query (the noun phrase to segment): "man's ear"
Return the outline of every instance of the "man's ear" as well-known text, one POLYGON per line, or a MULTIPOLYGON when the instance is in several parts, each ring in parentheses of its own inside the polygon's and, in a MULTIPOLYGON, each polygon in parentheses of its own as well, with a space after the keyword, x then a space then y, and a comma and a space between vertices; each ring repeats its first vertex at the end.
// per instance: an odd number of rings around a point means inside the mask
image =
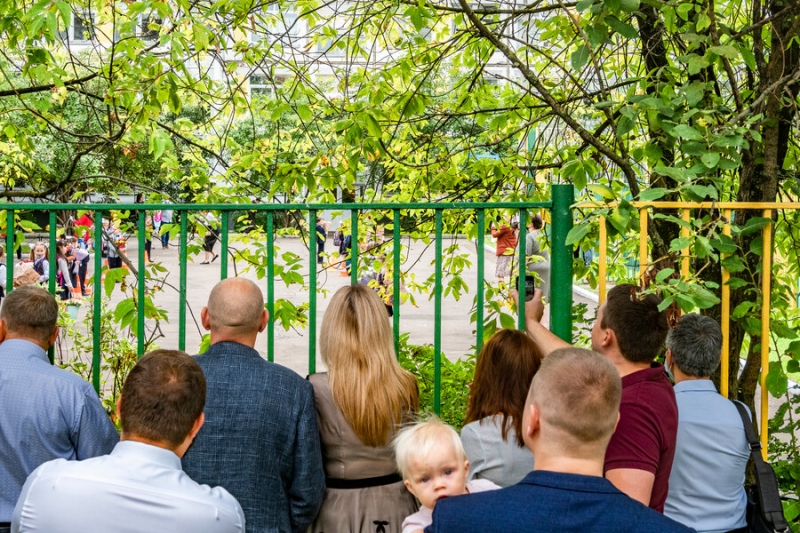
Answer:
POLYGON ((200 315, 201 323, 205 330, 210 331, 211 327, 209 315, 207 306, 204 306, 201 311, 200 315))
POLYGON ((267 326, 269 322, 269 314, 268 310, 264 309, 259 326, 259 328, 258 332, 260 333, 264 331, 267 326))
POLYGON ((194 423, 191 431, 189 436, 193 440, 203 425, 205 420, 204 413, 205 412, 201 412, 200 416, 196 419, 194 423))
POLYGON ((2 343, 6 338, 8 333, 5 321, 6 320, 0 319, 0 343, 2 343))
POLYGON ((538 432, 541 422, 541 417, 540 412, 537 407, 533 404, 529 404, 527 418, 526 433, 529 438, 534 436, 534 434, 538 432))
POLYGON ((59 327, 56 325, 53 332, 48 340, 48 348, 53 346, 55 343, 59 333, 59 327))
POLYGON ((601 329, 602 333, 601 345, 605 348, 609 347, 613 345, 618 346, 615 332, 610 328, 601 329))
POLYGON ((617 419, 616 419, 614 427, 614 431, 612 431, 612 435, 615 432, 617 427, 620 420, 620 415, 618 412, 617 417, 617 419))
POLYGON ((670 367, 671 367, 673 362, 672 359, 672 354, 670 349, 666 349, 665 360, 665 367, 669 368, 670 367))

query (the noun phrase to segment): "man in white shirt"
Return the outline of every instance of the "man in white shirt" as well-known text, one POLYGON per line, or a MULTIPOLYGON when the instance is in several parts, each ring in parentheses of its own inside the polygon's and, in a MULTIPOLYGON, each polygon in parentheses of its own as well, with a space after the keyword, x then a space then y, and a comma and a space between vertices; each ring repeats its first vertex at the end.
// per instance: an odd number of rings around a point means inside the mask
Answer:
POLYGON ((26 481, 12 517, 11 533, 46 531, 65 533, 149 533, 155 531, 168 531, 172 533, 240 533, 244 531, 245 519, 240 505, 225 489, 198 484, 183 472, 180 461, 204 422, 206 383, 203 372, 193 358, 180 351, 157 350, 144 356, 129 374, 116 407, 122 426, 121 441, 110 454, 78 462, 59 459, 45 463, 34 471, 26 481))

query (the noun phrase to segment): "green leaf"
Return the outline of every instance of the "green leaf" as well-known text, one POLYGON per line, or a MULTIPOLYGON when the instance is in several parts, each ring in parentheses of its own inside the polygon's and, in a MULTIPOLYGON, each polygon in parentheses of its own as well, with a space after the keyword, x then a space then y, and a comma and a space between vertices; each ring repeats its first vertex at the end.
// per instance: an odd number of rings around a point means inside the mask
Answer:
POLYGON ((639 198, 640 201, 653 201, 657 200, 667 194, 669 190, 665 188, 653 188, 640 191, 639 198))
POLYGON ((567 235, 565 242, 567 246, 574 244, 580 241, 587 235, 591 228, 591 224, 587 222, 582 223, 572 227, 567 235))
POLYGON ((615 17, 611 16, 607 16, 605 20, 608 25, 618 33, 624 37, 629 39, 633 39, 638 38, 639 34, 637 30, 629 24, 621 21, 615 17))
POLYGON ((587 189, 594 194, 608 201, 613 201, 615 198, 615 194, 608 186, 599 184, 591 184, 587 185, 587 189))
POLYGON ((721 264, 728 272, 732 273, 736 273, 744 271, 747 268, 742 259, 737 256, 729 256, 722 260, 721 264))
POLYGON ((606 218, 611 225, 620 233, 624 233, 629 229, 630 219, 630 209, 621 205, 613 209, 606 218))
POLYGON ((707 58, 699 56, 696 54, 690 54, 688 61, 688 69, 690 76, 698 73, 709 66, 710 62, 707 58))
POLYGON ((701 160, 704 165, 709 168, 715 168, 720 158, 720 154, 716 152, 708 152, 702 156, 701 160))
POLYGON ((746 222, 744 227, 742 227, 739 231, 740 236, 745 236, 756 232, 762 230, 766 226, 772 223, 772 220, 768 218, 758 217, 753 217, 746 222))
POLYGON ((364 115, 364 119, 366 123, 368 133, 373 137, 380 138, 382 133, 380 125, 372 114, 368 113, 364 115))
POLYGON ((672 129, 671 135, 675 137, 680 137, 684 139, 691 140, 696 140, 698 141, 703 139, 702 135, 694 128, 686 124, 679 124, 672 129))
POLYGON ((692 241, 691 237, 678 237, 680 238, 673 239, 670 245, 670 252, 679 252, 687 248, 691 245, 692 241))
POLYGON ((580 12, 584 11, 589 8, 594 4, 594 0, 579 0, 581 1, 577 2, 576 8, 578 12, 580 12))
POLYGON ((620 0, 620 8, 624 11, 629 12, 633 12, 639 9, 640 4, 640 0, 620 0))
POLYGON ((196 23, 192 24, 193 36, 193 40, 195 47, 198 51, 203 51, 208 49, 209 45, 209 40, 208 31, 202 23, 196 23))
POLYGON ((725 254, 731 254, 736 252, 738 248, 733 241, 731 237, 727 235, 722 234, 717 237, 710 240, 710 244, 718 251, 725 254))
POLYGON ((311 121, 313 117, 313 114, 311 109, 308 105, 304 104, 297 105, 297 113, 299 117, 302 121, 307 122, 311 121))
POLYGON ((734 47, 730 45, 722 45, 720 46, 714 46, 709 48, 709 51, 717 55, 728 58, 736 58, 739 54, 738 50, 734 47))
POLYGON ((772 396, 776 398, 781 398, 786 394, 788 386, 788 379, 785 374, 780 361, 771 361, 769 365, 769 372, 766 381, 767 389, 772 396))
POLYGON ((701 32, 709 27, 711 23, 710 17, 705 13, 700 13, 696 19, 696 30, 698 33, 701 32))
POLYGON ((674 274, 675 270, 671 268, 664 268, 657 273, 656 277, 656 281, 660 283, 662 283, 668 278, 674 274))
POLYGON ((581 44, 571 56, 571 65, 574 70, 579 71, 586 65, 590 57, 590 52, 588 48, 585 44, 581 44))

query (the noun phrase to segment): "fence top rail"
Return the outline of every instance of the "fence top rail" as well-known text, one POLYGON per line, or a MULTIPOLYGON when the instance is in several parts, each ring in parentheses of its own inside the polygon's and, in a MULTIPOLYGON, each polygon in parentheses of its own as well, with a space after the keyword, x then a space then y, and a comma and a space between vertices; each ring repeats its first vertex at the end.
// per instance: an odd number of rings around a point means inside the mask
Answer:
MULTIPOLYGON (((658 201, 633 201, 628 203, 634 207, 639 209, 648 207, 666 209, 678 209, 682 208, 693 209, 753 209, 757 210, 774 209, 800 209, 800 202, 710 202, 706 201, 702 202, 658 201)), ((617 207, 622 202, 616 201, 612 201, 607 203, 593 202, 581 202, 573 205, 574 208, 594 208, 617 207)))
POLYGON ((407 203, 376 202, 370 203, 290 203, 282 204, 264 203, 248 204, 244 203, 216 204, 193 204, 103 203, 74 203, 0 203, 0 209, 52 211, 57 210, 69 210, 108 211, 164 209, 176 211, 235 211, 246 210, 251 211, 326 210, 330 211, 369 210, 444 210, 467 209, 499 209, 552 208, 552 201, 544 202, 473 202, 407 203))

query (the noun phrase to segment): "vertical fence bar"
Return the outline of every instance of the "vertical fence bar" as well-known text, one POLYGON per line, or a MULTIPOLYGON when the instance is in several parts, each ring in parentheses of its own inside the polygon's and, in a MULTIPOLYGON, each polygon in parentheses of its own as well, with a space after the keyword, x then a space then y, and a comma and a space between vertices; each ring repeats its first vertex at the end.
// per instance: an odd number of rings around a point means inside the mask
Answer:
POLYGON ((103 233, 102 223, 103 211, 94 211, 94 270, 92 279, 93 289, 92 297, 93 305, 93 313, 92 328, 93 332, 92 353, 92 382, 96 392, 99 394, 100 384, 101 351, 102 301, 102 272, 103 268, 102 255, 103 233))
POLYGON ((143 209, 138 211, 137 227, 138 233, 138 258, 137 265, 138 273, 137 296, 137 352, 139 359, 144 354, 145 340, 145 307, 144 303, 145 295, 145 282, 146 278, 145 263, 145 253, 146 229, 145 225, 146 211, 143 209))
POLYGON ((48 289, 51 294, 55 294, 56 288, 57 256, 56 241, 57 224, 56 211, 49 211, 49 234, 48 253, 49 257, 48 284, 48 289))
POLYGON ((400 331, 401 278, 400 276, 401 254, 401 240, 400 228, 401 218, 399 209, 393 209, 393 265, 392 288, 393 324, 395 348, 396 356, 399 357, 400 345, 399 341, 400 331))
POLYGON ((355 285, 358 281, 358 261, 359 251, 358 228, 358 221, 359 211, 356 209, 351 209, 351 247, 349 255, 350 263, 351 284, 355 285))
POLYGON ((221 232, 221 256, 220 279, 223 280, 227 278, 228 274, 228 252, 229 232, 230 212, 226 211, 222 211, 220 214, 221 232))
POLYGON ((442 235, 443 231, 442 214, 442 209, 436 209, 435 214, 435 284, 434 288, 435 300, 434 349, 434 412, 439 415, 441 406, 441 329, 442 307, 442 235))
POLYGON ((647 238, 648 234, 647 230, 648 224, 648 213, 647 208, 641 208, 639 214, 640 214, 639 253, 640 270, 639 275, 640 281, 643 280, 645 272, 647 271, 648 258, 647 247, 647 238))
POLYGON ((186 302, 187 280, 187 249, 188 219, 189 211, 178 211, 177 213, 180 217, 180 235, 179 266, 180 271, 179 276, 179 350, 185 351, 186 339, 186 302))
MULTIPOLYGON (((681 250, 681 277, 685 280, 689 278, 690 260, 690 248, 688 246, 681 250)), ((684 207, 681 212, 681 218, 687 224, 681 226, 681 237, 686 238, 690 238, 690 230, 689 226, 691 213, 689 207, 684 207)))
MULTIPOLYGON (((766 385, 769 368, 769 348, 770 344, 769 335, 770 326, 771 286, 772 223, 764 226, 763 235, 762 264, 761 274, 762 279, 761 348, 761 375, 760 379, 761 399, 760 434, 763 459, 767 461, 768 428, 769 414, 768 410, 769 404, 769 396, 766 385)), ((771 219, 772 215, 772 209, 764 209, 763 217, 771 219)))
POLYGON ((267 357, 270 362, 274 361, 274 263, 274 242, 273 237, 274 227, 274 212, 270 210, 267 213, 266 225, 267 267, 267 310, 269 314, 269 321, 267 329, 268 340, 267 341, 267 357))
MULTIPOLYGON (((518 292, 520 305, 518 305, 518 329, 525 332, 525 307, 524 303, 527 295, 525 291, 527 270, 526 244, 527 234, 527 208, 519 210, 519 236, 518 241, 519 249, 518 256, 519 260, 518 277, 518 285, 516 288, 518 292)), ((511 273, 513 276, 513 268, 511 273)))
POLYGON ((6 206, 6 251, 7 261, 6 282, 6 293, 13 291, 14 261, 16 228, 15 219, 15 212, 10 206, 6 206))
POLYGON ((572 342, 572 310, 573 296, 572 289, 573 267, 573 257, 572 246, 565 245, 566 238, 573 225, 573 219, 571 207, 574 201, 574 187, 569 184, 552 185, 553 204, 552 208, 553 244, 551 252, 551 297, 550 326, 552 332, 566 342, 572 342))
MULTIPOLYGON (((720 393, 727 398, 729 397, 729 355, 730 348, 729 344, 730 304, 730 288, 729 286, 730 274, 723 266, 721 272, 721 319, 722 341, 720 386, 720 393)), ((723 214, 725 221, 723 228, 723 234, 729 236, 731 235, 730 219, 731 215, 731 209, 724 209, 723 214)), ((726 258, 729 254, 722 254, 722 259, 726 258)))
POLYGON ((476 315, 476 354, 480 353, 482 349, 484 340, 484 306, 485 284, 485 274, 484 270, 485 254, 484 244, 485 240, 485 210, 481 208, 477 210, 477 282, 476 315))
POLYGON ((605 302, 607 290, 607 229, 605 217, 600 216, 599 219, 599 258, 598 279, 599 295, 598 302, 600 306, 605 302))
POLYGON ((316 276, 317 272, 317 251, 316 210, 311 209, 308 213, 308 224, 309 222, 308 241, 310 254, 309 263, 309 338, 308 371, 309 375, 316 373, 316 306, 317 300, 316 296, 317 280, 316 276))
MULTIPOLYGON (((57 249, 56 248, 56 236, 57 224, 56 211, 52 210, 49 213, 49 238, 48 253, 49 257, 48 282, 48 289, 51 294, 55 294, 56 290, 57 249)), ((54 364, 55 356, 55 347, 51 346, 48 350, 48 357, 51 364, 54 364)))

